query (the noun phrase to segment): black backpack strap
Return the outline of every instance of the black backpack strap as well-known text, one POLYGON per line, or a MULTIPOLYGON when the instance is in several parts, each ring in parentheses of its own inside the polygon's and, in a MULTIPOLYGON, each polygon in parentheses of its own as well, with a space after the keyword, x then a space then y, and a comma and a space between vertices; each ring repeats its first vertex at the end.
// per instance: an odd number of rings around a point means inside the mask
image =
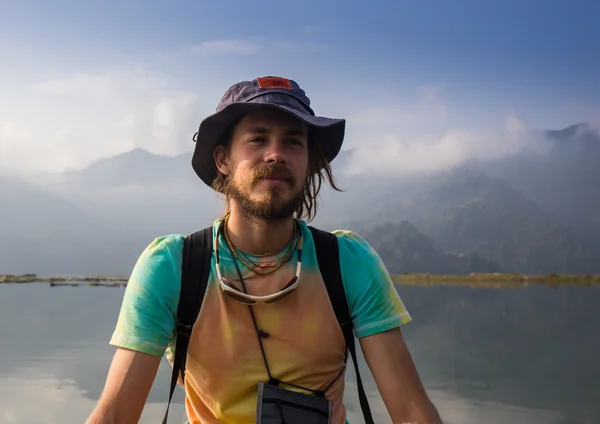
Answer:
POLYGON ((180 374, 183 382, 185 378, 185 365, 189 340, 193 326, 199 313, 206 289, 211 266, 212 250, 213 243, 211 226, 185 237, 183 249, 182 272, 181 287, 177 313, 177 334, 172 373, 169 398, 163 424, 166 424, 171 400, 180 374))
POLYGON ((358 388, 359 399, 364 418, 366 424, 372 424, 374 423, 369 405, 359 371, 353 329, 353 325, 344 289, 339 260, 339 249, 336 235, 313 227, 309 226, 313 237, 319 268, 329 295, 334 311, 343 332, 347 347, 352 357, 354 365, 358 388))

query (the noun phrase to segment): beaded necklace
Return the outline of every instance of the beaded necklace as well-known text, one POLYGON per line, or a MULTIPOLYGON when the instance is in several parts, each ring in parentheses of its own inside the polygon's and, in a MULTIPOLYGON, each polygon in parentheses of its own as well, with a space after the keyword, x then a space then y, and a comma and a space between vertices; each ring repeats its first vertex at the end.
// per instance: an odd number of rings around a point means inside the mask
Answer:
MULTIPOLYGON (((228 234, 227 227, 229 216, 228 214, 225 218, 223 235, 227 244, 234 255, 246 268, 259 275, 268 275, 276 271, 289 261, 296 248, 298 240, 297 224, 296 220, 293 221, 295 238, 289 245, 285 254, 283 257, 266 264, 258 264, 253 261, 244 253, 239 251, 231 241, 228 234)), ((269 256, 273 254, 264 254, 260 256, 269 256)))

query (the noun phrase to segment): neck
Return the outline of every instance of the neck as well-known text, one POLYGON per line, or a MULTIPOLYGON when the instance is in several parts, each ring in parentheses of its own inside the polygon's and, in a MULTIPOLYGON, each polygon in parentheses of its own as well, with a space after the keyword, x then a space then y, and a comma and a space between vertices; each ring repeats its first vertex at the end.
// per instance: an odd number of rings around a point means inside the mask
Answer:
POLYGON ((290 242, 294 234, 293 216, 282 220, 266 221, 257 219, 243 214, 239 209, 235 207, 235 202, 232 202, 230 214, 227 225, 228 236, 237 249, 249 254, 261 255, 280 251, 290 242))

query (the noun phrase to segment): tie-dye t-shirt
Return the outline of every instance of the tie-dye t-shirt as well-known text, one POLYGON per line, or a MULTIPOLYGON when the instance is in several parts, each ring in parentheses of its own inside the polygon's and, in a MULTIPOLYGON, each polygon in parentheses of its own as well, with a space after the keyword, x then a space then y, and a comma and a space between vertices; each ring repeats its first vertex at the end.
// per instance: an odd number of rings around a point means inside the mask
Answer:
MULTIPOLYGON (((216 280, 214 255, 205 297, 189 343, 185 380, 186 410, 190 423, 254 423, 256 414, 257 384, 269 380, 249 307, 232 300, 223 294, 216 280)), ((304 238, 301 275, 295 292, 280 302, 268 305, 260 304, 252 307, 259 328, 270 335, 262 341, 272 377, 282 381, 314 390, 326 390, 326 395, 332 404, 332 424, 346 423, 346 413, 343 403, 345 342, 319 271, 313 239, 304 221, 298 221, 304 238)), ((169 235, 155 239, 144 251, 135 266, 126 289, 116 328, 110 344, 158 356, 165 356, 172 362, 176 314, 180 288, 183 235, 169 235)), ((361 338, 397 327, 411 320, 379 256, 361 237, 350 231, 334 231, 338 239, 343 282, 356 337, 361 338)), ((261 295, 274 293, 287 284, 296 271, 296 256, 292 255, 286 264, 270 275, 258 276, 238 261, 248 293, 261 295)), ((219 241, 222 274, 240 287, 232 257, 221 235, 219 241)), ((252 261, 270 262, 286 253, 285 249, 280 253, 270 257, 248 255, 252 261)), ((213 238, 217 235, 219 219, 213 225, 213 238)), ((297 390, 290 386, 283 386, 291 390, 297 390)))

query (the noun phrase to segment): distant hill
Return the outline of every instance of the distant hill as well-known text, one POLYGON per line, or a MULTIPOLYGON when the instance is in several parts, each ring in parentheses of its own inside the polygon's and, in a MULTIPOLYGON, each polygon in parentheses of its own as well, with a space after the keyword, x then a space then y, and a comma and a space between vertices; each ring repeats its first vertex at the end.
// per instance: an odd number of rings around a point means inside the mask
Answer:
POLYGON ((191 153, 171 157, 158 155, 139 148, 112 157, 101 159, 81 170, 67 172, 63 175, 72 183, 86 184, 92 186, 120 186, 132 184, 140 185, 167 184, 183 184, 198 179, 191 167, 191 153))
POLYGON ((63 273, 70 274, 77 273, 128 272, 142 246, 127 230, 106 227, 93 219, 81 209, 72 204, 49 193, 41 188, 16 178, 0 175, 0 197, 2 206, 0 210, 0 273, 22 273, 31 272, 45 275, 63 273))
POLYGON ((442 250, 462 254, 477 253, 493 261, 497 261, 503 270, 527 273, 569 273, 580 274, 600 272, 600 194, 600 137, 587 125, 583 124, 556 131, 547 132, 548 152, 539 154, 528 154, 477 164, 471 163, 449 172, 399 179, 391 184, 384 182, 376 195, 369 193, 369 199, 365 202, 373 211, 354 212, 346 224, 365 232, 385 222, 396 223, 408 220, 426 235, 437 242, 442 250))
POLYGON ((485 172, 504 181, 544 208, 548 213, 594 240, 600 241, 600 168, 600 135, 590 124, 579 124, 564 129, 547 132, 547 137, 553 148, 546 154, 521 156, 484 165, 485 172))
POLYGON ((404 204, 404 216, 412 221, 424 233, 438 242, 443 249, 459 253, 476 252, 485 257, 498 262, 503 270, 532 274, 561 273, 582 274, 600 273, 600 248, 597 242, 548 215, 546 211, 504 182, 481 173, 469 173, 455 172, 404 204))
POLYGON ((101 159, 80 170, 62 173, 52 179, 45 175, 35 179, 36 183, 50 190, 52 194, 68 201, 77 206, 98 222, 113 228, 125 228, 145 238, 149 242, 152 238, 165 234, 191 232, 210 224, 223 210, 223 204, 216 194, 202 183, 191 168, 191 153, 174 156, 164 156, 151 153, 142 149, 136 149, 110 158, 101 159))
MULTIPOLYGON (((548 148, 546 153, 532 153, 481 163, 470 163, 454 170, 437 174, 378 177, 367 175, 347 175, 342 172, 356 151, 344 149, 333 163, 336 179, 345 193, 336 193, 324 186, 315 225, 326 229, 351 228, 366 236, 380 250, 388 267, 399 272, 469 272, 516 271, 526 273, 600 273, 600 165, 600 139, 592 127, 585 123, 546 132, 548 148)), ((29 175, 29 181, 2 178, 0 196, 10 206, 0 208, 0 254, 0 272, 12 272, 17 268, 26 272, 97 272, 129 272, 142 248, 155 237, 172 233, 188 233, 207 226, 223 212, 223 200, 199 180, 191 168, 191 153, 169 157, 137 149, 113 157, 102 159, 83 169, 52 175, 29 175), (38 246, 52 246, 51 251, 35 250, 38 246)))
POLYGON ((413 225, 405 221, 397 224, 385 224, 377 227, 364 235, 364 237, 378 253, 390 272, 395 274, 412 273, 451 274, 455 275, 479 272, 500 272, 501 270, 498 264, 475 253, 470 253, 466 255, 458 255, 446 252, 432 239, 424 235, 413 225))

